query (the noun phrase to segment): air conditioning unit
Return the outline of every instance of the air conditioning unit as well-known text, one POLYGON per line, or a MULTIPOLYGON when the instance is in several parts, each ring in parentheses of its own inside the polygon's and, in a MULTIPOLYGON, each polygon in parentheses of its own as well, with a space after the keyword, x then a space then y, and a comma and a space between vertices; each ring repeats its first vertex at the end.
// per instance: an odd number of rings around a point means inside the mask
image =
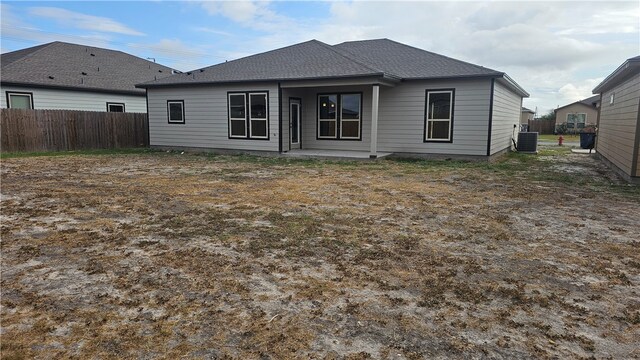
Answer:
POLYGON ((518 132, 517 152, 533 153, 537 153, 538 136, 538 132, 518 132))

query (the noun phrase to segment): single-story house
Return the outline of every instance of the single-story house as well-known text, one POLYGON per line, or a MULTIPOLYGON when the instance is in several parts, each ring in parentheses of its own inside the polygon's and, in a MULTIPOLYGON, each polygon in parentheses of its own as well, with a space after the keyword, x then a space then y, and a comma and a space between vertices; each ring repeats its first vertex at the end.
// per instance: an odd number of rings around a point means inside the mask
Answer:
POLYGON ((593 94, 600 94, 600 108, 597 126, 596 150, 599 157, 606 163, 629 181, 640 183, 640 55, 627 60, 593 89, 593 94))
POLYGON ((1 71, 0 82, 0 108, 55 109, 82 110, 87 111, 146 112, 146 95, 143 89, 136 88, 135 84, 169 76, 175 71, 168 67, 119 51, 55 41, 50 43, 2 54, 0 56, 1 71))
POLYGON ((570 133, 577 133, 589 125, 595 125, 597 121, 598 108, 600 104, 599 96, 594 96, 565 105, 554 110, 556 117, 556 125, 561 124, 566 124, 567 132, 570 133))
POLYGON ((282 153, 312 151, 336 152, 343 151, 358 152, 373 158, 391 153, 410 155, 436 155, 486 158, 509 150, 520 119, 521 100, 529 94, 504 73, 437 54, 386 39, 346 42, 333 46, 313 40, 137 85, 147 89, 150 143, 156 147, 185 148, 282 153))
POLYGON ((521 112, 521 117, 520 124, 523 125, 527 125, 529 121, 530 121, 534 120, 535 112, 525 107, 522 107, 521 112))

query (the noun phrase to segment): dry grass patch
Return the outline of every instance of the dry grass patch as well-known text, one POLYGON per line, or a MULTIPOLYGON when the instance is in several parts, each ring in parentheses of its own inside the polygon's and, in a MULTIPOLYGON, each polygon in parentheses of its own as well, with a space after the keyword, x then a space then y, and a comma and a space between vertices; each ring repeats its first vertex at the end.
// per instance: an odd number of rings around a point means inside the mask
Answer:
POLYGON ((513 155, 496 164, 406 161, 352 162, 297 161, 227 156, 169 155, 164 153, 15 158, 2 160, 2 244, 2 358, 57 358, 80 357, 119 358, 179 357, 264 359, 311 358, 336 359, 465 357, 526 358, 631 358, 639 356, 640 328, 639 191, 612 177, 592 158, 552 152, 538 158, 513 155))

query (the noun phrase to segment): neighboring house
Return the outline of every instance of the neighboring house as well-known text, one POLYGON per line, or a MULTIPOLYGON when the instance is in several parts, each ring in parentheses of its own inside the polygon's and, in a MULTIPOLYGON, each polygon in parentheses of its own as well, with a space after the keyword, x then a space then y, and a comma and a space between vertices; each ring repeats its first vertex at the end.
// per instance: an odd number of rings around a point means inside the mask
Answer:
POLYGON ((535 112, 525 107, 522 107, 521 110, 520 127, 520 131, 524 131, 524 132, 528 131, 529 127, 529 121, 533 121, 534 120, 535 112))
POLYGON ((600 94, 601 103, 597 128, 596 149, 599 157, 629 181, 640 183, 640 55, 627 60, 593 90, 593 94, 600 94))
POLYGON ((96 111, 133 112, 146 112, 146 100, 145 91, 134 86, 136 84, 166 77, 172 75, 173 69, 118 51, 61 42, 53 42, 0 55, 1 72, 0 77, 0 108, 62 109, 96 111))
POLYGON ((519 123, 522 98, 529 94, 504 73, 457 60, 385 39, 347 42, 332 46, 313 40, 138 85, 148 90, 150 144, 154 146, 246 151, 285 152, 303 149, 369 152, 370 158, 386 153, 480 157, 491 156, 511 149, 513 135, 519 123))
POLYGON ((556 117, 556 124, 566 124, 567 133, 578 133, 587 126, 596 124, 599 104, 599 96, 594 96, 589 98, 572 103, 558 108, 554 110, 556 117))
POLYGON ((525 107, 522 107, 521 111, 521 115, 520 124, 525 125, 527 125, 529 121, 534 120, 534 118, 535 112, 525 107))

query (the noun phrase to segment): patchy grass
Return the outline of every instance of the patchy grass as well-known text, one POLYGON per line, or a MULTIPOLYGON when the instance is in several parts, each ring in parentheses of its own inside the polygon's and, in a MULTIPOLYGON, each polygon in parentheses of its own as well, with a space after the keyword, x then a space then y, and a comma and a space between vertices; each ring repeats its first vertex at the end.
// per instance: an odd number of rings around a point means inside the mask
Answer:
POLYGON ((547 148, 537 155, 511 154, 497 163, 416 160, 338 161, 156 152, 90 153, 51 156, 3 157, 1 206, 2 358, 136 357, 197 358, 348 358, 637 358, 640 327, 640 256, 638 252, 640 187, 626 185, 590 156, 572 154, 561 148, 547 148))

